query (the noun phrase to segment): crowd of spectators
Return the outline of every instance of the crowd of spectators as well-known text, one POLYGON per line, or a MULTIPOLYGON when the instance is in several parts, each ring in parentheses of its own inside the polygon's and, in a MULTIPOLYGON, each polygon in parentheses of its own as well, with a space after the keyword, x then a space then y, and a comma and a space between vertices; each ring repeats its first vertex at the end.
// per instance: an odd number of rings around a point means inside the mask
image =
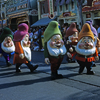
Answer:
POLYGON ((36 51, 44 51, 43 44, 43 36, 44 38, 43 34, 46 28, 47 27, 39 27, 41 26, 38 27, 30 28, 29 34, 30 36, 31 46, 31 50, 36 51))

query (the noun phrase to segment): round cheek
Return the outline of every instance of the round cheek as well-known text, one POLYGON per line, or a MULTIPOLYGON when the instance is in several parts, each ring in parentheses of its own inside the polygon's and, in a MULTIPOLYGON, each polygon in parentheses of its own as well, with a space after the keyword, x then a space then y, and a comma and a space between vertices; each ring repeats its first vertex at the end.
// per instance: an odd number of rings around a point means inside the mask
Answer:
POLYGON ((23 45, 26 46, 28 44, 25 42, 23 42, 23 45))
POLYGON ((13 42, 11 42, 11 46, 13 46, 13 42))
POLYGON ((84 44, 82 43, 80 43, 79 46, 80 49, 84 48, 84 44))
POLYGON ((29 44, 32 42, 28 41, 28 45, 29 44))
POLYGON ((6 46, 6 42, 4 42, 4 46, 6 46))
POLYGON ((54 46, 55 42, 50 42, 50 45, 51 47, 54 46))
POLYGON ((61 44, 64 45, 64 43, 61 39, 61 44))
POLYGON ((92 48, 93 48, 93 44, 90 44, 89 47, 92 48))

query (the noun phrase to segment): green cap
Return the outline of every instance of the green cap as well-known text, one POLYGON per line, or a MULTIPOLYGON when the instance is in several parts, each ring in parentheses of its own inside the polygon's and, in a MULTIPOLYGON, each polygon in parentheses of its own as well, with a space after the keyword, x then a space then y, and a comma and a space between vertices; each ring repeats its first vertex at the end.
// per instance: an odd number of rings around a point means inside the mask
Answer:
POLYGON ((11 30, 9 28, 5 27, 3 30, 3 31, 0 35, 0 43, 2 43, 4 39, 8 36, 10 36, 12 39, 13 37, 11 30))
POLYGON ((51 21, 46 29, 44 33, 44 43, 50 40, 53 35, 60 35, 62 37, 61 31, 60 30, 58 26, 58 22, 56 21, 51 21))

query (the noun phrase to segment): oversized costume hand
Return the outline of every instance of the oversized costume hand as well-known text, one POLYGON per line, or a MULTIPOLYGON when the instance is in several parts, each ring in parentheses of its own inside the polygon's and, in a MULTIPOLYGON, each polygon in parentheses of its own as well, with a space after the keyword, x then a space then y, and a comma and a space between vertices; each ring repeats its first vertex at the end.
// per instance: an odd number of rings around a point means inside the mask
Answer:
POLYGON ((73 52, 73 48, 71 46, 69 49, 70 52, 73 52))
POLYGON ((70 58, 73 56, 68 52, 67 51, 67 56, 70 58))
POLYGON ((0 52, 0 57, 2 57, 2 54, 0 52))
POLYGON ((99 60, 99 56, 96 56, 95 59, 95 61, 98 61, 99 60))
POLYGON ((45 63, 48 64, 49 64, 50 60, 49 62, 49 58, 45 58, 45 63))
POLYGON ((24 54, 21 54, 18 56, 22 59, 24 59, 24 54))

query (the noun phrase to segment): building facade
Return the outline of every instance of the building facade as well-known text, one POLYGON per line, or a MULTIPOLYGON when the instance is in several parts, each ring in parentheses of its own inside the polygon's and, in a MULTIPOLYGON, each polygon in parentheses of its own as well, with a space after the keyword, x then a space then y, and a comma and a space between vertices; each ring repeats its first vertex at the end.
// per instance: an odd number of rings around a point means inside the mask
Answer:
POLYGON ((7 25, 6 12, 6 0, 0 0, 0 30, 4 27, 8 26, 7 25))
POLYGON ((77 6, 77 4, 76 0, 60 0, 60 1, 57 7, 58 17, 59 15, 58 20, 58 21, 60 24, 67 23, 70 25, 72 22, 76 22, 79 26, 80 21, 79 14, 77 6), (63 1, 65 2, 62 2, 63 1))
POLYGON ((23 22, 29 25, 29 26, 36 21, 37 21, 38 17, 37 10, 37 4, 36 0, 7 0, 6 7, 7 7, 6 10, 6 15, 8 22, 8 24, 9 28, 13 30, 13 29, 17 29, 17 26, 21 23, 23 22))
POLYGON ((56 17, 56 19, 59 23, 61 26, 63 23, 67 23, 66 22, 70 24, 73 22, 77 22, 79 25, 79 19, 78 15, 79 17, 78 11, 77 4, 76 0, 37 0, 38 10, 38 20, 39 20, 43 18, 48 18, 50 14, 50 12, 49 14, 50 8, 48 8, 49 2, 47 1, 53 1, 53 9, 54 17, 56 17))
POLYGON ((93 24, 95 25, 100 24, 100 0, 90 0, 92 1, 87 0, 87 5, 85 5, 82 9, 83 17, 84 23, 89 20, 93 20, 93 24))

